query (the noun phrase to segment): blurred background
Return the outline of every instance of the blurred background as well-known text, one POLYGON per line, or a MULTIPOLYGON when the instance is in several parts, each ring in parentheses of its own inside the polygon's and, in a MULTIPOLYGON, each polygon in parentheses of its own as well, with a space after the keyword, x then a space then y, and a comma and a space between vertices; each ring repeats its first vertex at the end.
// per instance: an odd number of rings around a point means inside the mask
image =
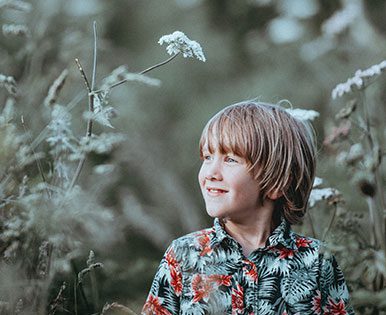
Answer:
MULTIPOLYGON (((69 74, 58 100, 60 104, 75 104, 71 111, 74 134, 81 137, 87 128, 81 114, 87 109, 87 93, 74 59, 79 58, 87 75, 91 79, 93 48, 93 20, 97 23, 98 39, 97 86, 117 67, 125 64, 130 72, 138 72, 168 58, 165 48, 157 43, 161 36, 179 30, 200 43, 207 60, 203 62, 179 56, 171 62, 147 74, 162 81, 159 87, 146 86, 136 82, 129 82, 113 89, 109 102, 116 114, 111 122, 115 130, 95 125, 94 132, 111 131, 126 134, 126 139, 109 154, 90 154, 78 183, 114 214, 109 230, 104 231, 109 241, 88 249, 95 252, 96 259, 104 264, 104 268, 97 271, 99 309, 105 302, 116 301, 138 311, 144 302, 160 259, 171 240, 186 233, 209 226, 213 222, 206 214, 196 179, 200 165, 198 143, 202 129, 211 116, 226 105, 252 98, 271 103, 287 100, 283 106, 317 110, 321 115, 313 122, 317 135, 319 157, 318 176, 324 179, 326 186, 337 188, 345 200, 344 209, 367 218, 367 203, 351 180, 350 169, 337 163, 338 147, 323 141, 339 123, 334 116, 343 107, 344 101, 331 99, 332 88, 354 75, 356 69, 364 69, 385 59, 386 43, 386 1, 378 0, 237 0, 113 0, 35 0, 30 2, 2 0, 0 15, 2 24, 18 24, 27 26, 26 35, 14 36, 4 33, 0 35, 0 72, 15 77, 18 88, 15 122, 21 130, 20 116, 24 118, 32 139, 36 138, 50 119, 43 102, 52 83, 65 68, 69 74), (99 174, 94 170, 97 164, 114 165, 109 171, 99 174)), ((385 95, 385 78, 381 77, 365 91, 370 101, 369 112, 380 135, 380 146, 384 145, 385 95)), ((328 204, 310 210, 315 226, 310 228, 309 219, 295 230, 321 238, 333 211, 328 204)), ((339 260, 351 286, 356 280, 351 277, 345 256, 350 255, 344 251, 339 260)), ((57 272, 50 286, 55 289, 65 279, 71 279, 70 273, 57 272)), ((82 259, 77 257, 74 264, 82 268, 89 252, 84 250, 82 259)), ((7 93, 2 89, 0 96, 2 103, 6 101, 7 93)), ((343 246, 348 246, 341 238, 335 240, 343 246)), ((333 225, 331 229, 332 240, 337 227, 333 225)), ((65 299, 72 301, 70 289, 65 299)), ((48 162, 43 161, 43 168, 49 169, 48 162)), ((43 144, 39 150, 48 151, 43 144)), ((364 223, 359 229, 369 228, 364 223)), ((381 185, 386 182, 383 174, 381 185)), ((31 176, 37 176, 31 168, 31 176)), ((56 294, 53 288, 50 297, 56 294)))

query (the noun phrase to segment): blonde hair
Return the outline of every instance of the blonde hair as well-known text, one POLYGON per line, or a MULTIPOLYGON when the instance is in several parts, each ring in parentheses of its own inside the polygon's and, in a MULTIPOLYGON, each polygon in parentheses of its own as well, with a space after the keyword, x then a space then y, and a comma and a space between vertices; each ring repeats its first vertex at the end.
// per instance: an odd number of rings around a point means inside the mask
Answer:
POLYGON ((252 101, 246 101, 226 107, 209 120, 202 133, 199 146, 201 159, 204 146, 212 153, 218 148, 222 154, 231 152, 247 160, 249 171, 255 179, 259 181, 260 185, 261 202, 263 202, 271 192, 279 192, 283 195, 275 201, 274 219, 278 220, 283 216, 291 224, 299 223, 304 215, 315 176, 316 160, 316 151, 314 131, 311 125, 295 118, 278 105, 252 101))

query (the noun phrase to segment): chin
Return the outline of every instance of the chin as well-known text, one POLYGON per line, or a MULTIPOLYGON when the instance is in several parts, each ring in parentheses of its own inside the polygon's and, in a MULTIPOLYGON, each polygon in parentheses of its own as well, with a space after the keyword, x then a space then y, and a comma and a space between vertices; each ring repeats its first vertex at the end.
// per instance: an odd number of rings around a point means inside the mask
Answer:
POLYGON ((208 215, 213 218, 220 218, 225 217, 225 214, 219 209, 209 209, 207 208, 206 210, 208 215))
POLYGON ((206 211, 209 216, 213 218, 217 216, 218 211, 215 210, 217 209, 210 208, 206 208, 206 211))

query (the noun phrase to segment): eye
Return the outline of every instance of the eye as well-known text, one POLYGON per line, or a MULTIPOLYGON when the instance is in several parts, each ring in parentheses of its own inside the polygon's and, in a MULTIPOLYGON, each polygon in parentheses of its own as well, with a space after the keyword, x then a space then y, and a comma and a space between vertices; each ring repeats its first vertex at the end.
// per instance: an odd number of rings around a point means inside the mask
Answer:
POLYGON ((238 163, 238 162, 235 158, 228 156, 226 156, 225 161, 231 163, 238 163))
POLYGON ((203 154, 202 156, 202 160, 207 161, 212 160, 212 155, 208 154, 203 154))

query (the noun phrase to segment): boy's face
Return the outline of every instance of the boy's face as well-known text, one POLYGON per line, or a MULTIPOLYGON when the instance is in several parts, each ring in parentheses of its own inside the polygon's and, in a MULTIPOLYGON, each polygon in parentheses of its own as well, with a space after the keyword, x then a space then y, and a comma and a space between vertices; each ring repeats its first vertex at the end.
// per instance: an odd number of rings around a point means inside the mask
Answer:
POLYGON ((232 219, 238 221, 243 221, 256 216, 261 205, 259 199, 260 190, 258 183, 247 170, 248 165, 245 159, 230 153, 221 154, 217 148, 214 153, 210 153, 208 149, 203 147, 203 162, 198 177, 201 190, 206 206, 207 212, 211 217, 226 218, 232 219))

